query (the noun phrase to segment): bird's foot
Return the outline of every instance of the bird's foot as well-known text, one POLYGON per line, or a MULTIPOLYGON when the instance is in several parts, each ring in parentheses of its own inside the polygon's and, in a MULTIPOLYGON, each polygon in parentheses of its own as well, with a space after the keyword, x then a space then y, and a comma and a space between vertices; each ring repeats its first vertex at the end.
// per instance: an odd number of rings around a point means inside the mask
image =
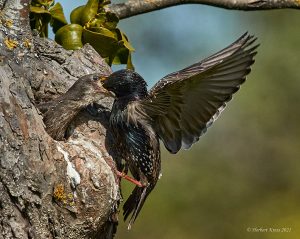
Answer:
POLYGON ((131 177, 127 175, 123 172, 120 172, 116 170, 116 172, 117 176, 121 177, 138 186, 139 187, 144 187, 144 185, 140 182, 131 177))

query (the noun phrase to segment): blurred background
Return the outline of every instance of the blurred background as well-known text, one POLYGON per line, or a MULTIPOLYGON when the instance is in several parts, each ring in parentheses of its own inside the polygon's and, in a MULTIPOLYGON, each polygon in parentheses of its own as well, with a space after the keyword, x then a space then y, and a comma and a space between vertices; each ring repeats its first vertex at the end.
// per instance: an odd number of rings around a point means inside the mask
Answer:
MULTIPOLYGON (((168 73, 184 68, 225 47, 247 31, 257 36, 260 45, 253 69, 247 81, 233 99, 219 118, 203 137, 190 150, 171 155, 162 146, 162 164, 163 176, 146 203, 131 231, 127 231, 127 224, 121 218, 116 239, 181 239, 185 238, 194 239, 244 239, 251 238, 274 239, 297 239, 300 233, 300 31, 298 26, 300 15, 298 10, 279 10, 252 12, 232 11, 201 5, 182 5, 122 20, 119 26, 127 35, 136 50, 133 56, 133 62, 137 71, 147 80, 150 87, 157 81, 168 73), (254 228, 271 228, 276 229, 287 228, 292 232, 253 232, 254 228)), ((85 3, 85 1, 56 0, 64 5, 66 17, 74 7, 85 3)), ((124 199, 128 197, 132 187, 128 182, 123 182, 124 199)))

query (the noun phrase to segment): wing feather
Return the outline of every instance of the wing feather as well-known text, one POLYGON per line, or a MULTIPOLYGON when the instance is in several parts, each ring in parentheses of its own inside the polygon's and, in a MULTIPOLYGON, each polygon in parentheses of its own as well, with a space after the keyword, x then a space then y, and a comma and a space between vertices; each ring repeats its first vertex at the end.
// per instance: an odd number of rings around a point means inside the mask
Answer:
POLYGON ((150 119, 158 135, 170 152, 174 153, 178 152, 181 148, 187 149, 198 140, 201 135, 205 133, 208 127, 214 122, 225 107, 227 102, 231 100, 233 94, 239 89, 241 84, 245 81, 246 76, 251 71, 250 67, 254 62, 255 51, 258 45, 252 46, 256 39, 246 33, 238 39, 238 40, 219 52, 207 58, 180 71, 169 74, 156 83, 154 87, 150 90, 149 97, 141 102, 142 109, 150 119))

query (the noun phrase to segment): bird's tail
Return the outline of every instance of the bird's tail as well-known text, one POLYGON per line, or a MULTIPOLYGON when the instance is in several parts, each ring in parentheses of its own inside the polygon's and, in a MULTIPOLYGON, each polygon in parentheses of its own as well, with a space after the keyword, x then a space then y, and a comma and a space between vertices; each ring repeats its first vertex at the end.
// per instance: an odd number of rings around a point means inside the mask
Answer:
POLYGON ((123 209, 124 220, 126 220, 129 215, 132 214, 128 225, 128 230, 130 230, 132 225, 135 221, 147 197, 153 189, 154 187, 154 185, 149 184, 151 185, 149 185, 145 187, 138 187, 136 186, 129 197, 124 204, 123 209))

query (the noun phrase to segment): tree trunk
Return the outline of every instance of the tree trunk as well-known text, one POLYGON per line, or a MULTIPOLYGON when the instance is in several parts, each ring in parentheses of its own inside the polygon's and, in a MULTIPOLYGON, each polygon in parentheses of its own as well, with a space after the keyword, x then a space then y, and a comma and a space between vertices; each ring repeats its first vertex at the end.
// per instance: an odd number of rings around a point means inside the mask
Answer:
MULTIPOLYGON (((118 180, 115 176, 114 169, 115 165, 108 153, 109 138, 106 134, 106 129, 108 125, 108 115, 104 112, 93 117, 84 110, 77 116, 72 125, 73 135, 66 141, 55 141, 46 133, 41 114, 36 107, 36 103, 48 101, 62 94, 80 77, 87 74, 99 72, 110 73, 111 69, 91 46, 86 45, 79 51, 66 51, 54 42, 50 40, 32 36, 28 19, 29 1, 23 0, 0 0, 1 15, 0 36, 0 137, 0 238, 111 238, 117 225, 116 213, 120 197, 118 180)), ((111 100, 99 102, 103 107, 110 108, 111 100)))

